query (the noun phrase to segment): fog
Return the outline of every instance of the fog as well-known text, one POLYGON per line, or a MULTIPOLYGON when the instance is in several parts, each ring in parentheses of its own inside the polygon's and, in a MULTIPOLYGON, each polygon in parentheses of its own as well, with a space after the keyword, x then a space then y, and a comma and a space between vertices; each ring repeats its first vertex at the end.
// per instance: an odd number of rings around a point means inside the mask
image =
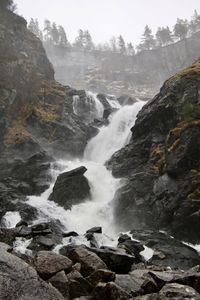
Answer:
POLYGON ((15 0, 18 7, 18 13, 24 16, 29 21, 31 17, 37 18, 42 25, 45 18, 46 18, 64 26, 70 41, 73 41, 79 28, 88 29, 96 43, 108 41, 111 36, 122 34, 126 41, 130 41, 135 44, 139 42, 145 26, 147 24, 155 31, 158 26, 168 26, 172 27, 175 24, 177 17, 190 19, 194 9, 200 10, 200 4, 199 0, 150 0, 152 1, 146 0, 59 0, 55 1, 43 0, 34 0, 34 5, 32 0, 15 0))

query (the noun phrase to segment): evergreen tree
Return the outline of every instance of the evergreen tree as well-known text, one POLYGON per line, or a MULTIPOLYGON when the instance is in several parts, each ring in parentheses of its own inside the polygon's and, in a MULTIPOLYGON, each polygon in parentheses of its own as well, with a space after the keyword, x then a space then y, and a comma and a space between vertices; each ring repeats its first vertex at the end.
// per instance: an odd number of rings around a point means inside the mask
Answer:
POLYGON ((152 30, 150 29, 148 25, 146 25, 145 28, 144 32, 142 36, 142 43, 144 47, 145 50, 149 50, 154 48, 155 46, 155 42, 154 38, 152 34, 152 30))
POLYGON ((44 23, 44 28, 43 30, 44 34, 43 36, 44 42, 49 43, 53 42, 52 41, 52 30, 51 23, 50 21, 46 19, 44 23))
POLYGON ((174 33, 175 37, 177 37, 181 40, 185 38, 186 38, 188 31, 189 25, 188 27, 188 22, 187 20, 177 19, 177 21, 174 27, 174 33))
POLYGON ((169 44, 167 43, 173 42, 172 35, 172 34, 168 26, 166 28, 164 27, 161 28, 159 27, 156 34, 156 39, 158 43, 159 46, 163 46, 169 44))
POLYGON ((128 43, 127 46, 127 55, 134 56, 135 55, 135 51, 133 46, 132 43, 128 43))
POLYGON ((117 41, 115 37, 113 36, 110 40, 110 47, 112 52, 117 52, 117 41))
POLYGON ((33 33, 39 38, 42 40, 43 40, 43 37, 41 29, 40 31, 38 20, 36 19, 31 18, 31 19, 28 25, 28 29, 33 33))
POLYGON ((68 42, 65 30, 62 26, 58 26, 59 41, 59 45, 63 47, 69 47, 69 42, 68 42))
POLYGON ((89 51, 93 50, 94 49, 94 45, 92 41, 92 38, 88 30, 87 30, 83 32, 83 45, 84 49, 88 50, 89 51))
POLYGON ((189 27, 192 33, 194 33, 198 31, 199 29, 200 31, 200 16, 197 11, 196 9, 194 12, 194 16, 193 14, 191 21, 189 25, 189 27))
POLYGON ((126 52, 126 47, 125 42, 121 34, 118 38, 118 47, 119 53, 124 54, 125 56, 126 52))
POLYGON ((83 50, 84 48, 84 44, 83 46, 84 40, 84 33, 82 29, 79 29, 78 34, 78 35, 75 40, 74 45, 74 47, 78 50, 83 50))
POLYGON ((52 24, 51 33, 52 41, 54 45, 58 45, 59 41, 59 34, 56 23, 54 21, 52 24))

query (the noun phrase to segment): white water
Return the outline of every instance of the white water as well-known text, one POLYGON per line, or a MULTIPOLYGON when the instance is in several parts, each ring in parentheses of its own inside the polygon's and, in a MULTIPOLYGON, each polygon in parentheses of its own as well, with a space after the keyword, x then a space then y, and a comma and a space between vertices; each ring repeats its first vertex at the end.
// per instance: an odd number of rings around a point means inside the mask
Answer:
POLYGON ((139 100, 138 102, 131 106, 125 106, 120 109, 115 113, 111 115, 110 124, 107 126, 102 127, 98 135, 91 140, 86 147, 84 155, 84 159, 88 159, 100 163, 104 163, 111 157, 113 153, 120 149, 127 143, 130 131, 130 128, 134 125, 138 111, 139 111, 145 103, 139 100))
POLYGON ((130 130, 130 128, 134 123, 138 112, 144 103, 139 101, 132 106, 127 106, 123 107, 112 115, 109 126, 101 128, 99 134, 90 141, 85 151, 84 160, 62 161, 57 162, 61 167, 63 172, 70 170, 83 165, 87 168, 87 172, 85 174, 89 182, 91 190, 91 199, 86 199, 83 203, 73 206, 71 210, 66 210, 52 201, 47 200, 50 194, 51 194, 54 183, 60 171, 52 169, 54 181, 48 190, 38 197, 34 196, 29 197, 28 204, 37 208, 39 215, 37 222, 46 221, 53 219, 58 219, 65 227, 69 231, 74 230, 81 234, 85 233, 86 230, 94 226, 103 226, 103 232, 114 237, 115 230, 113 223, 112 201, 115 193, 119 185, 119 181, 113 177, 110 171, 108 171, 104 165, 105 161, 117 150, 124 146, 127 140, 130 130))
POLYGON ((20 212, 14 211, 7 211, 5 215, 2 217, 1 221, 3 226, 8 227, 6 228, 11 228, 15 227, 17 223, 21 221, 21 217, 19 213, 20 212))
POLYGON ((83 115, 87 116, 88 122, 92 122, 95 118, 100 119, 103 117, 104 108, 102 103, 101 103, 97 97, 97 94, 93 93, 94 92, 87 91, 86 93, 86 97, 83 103, 83 99, 80 98, 79 95, 77 95, 73 96, 73 107, 74 113, 81 117, 83 113, 83 109, 85 111, 83 115))

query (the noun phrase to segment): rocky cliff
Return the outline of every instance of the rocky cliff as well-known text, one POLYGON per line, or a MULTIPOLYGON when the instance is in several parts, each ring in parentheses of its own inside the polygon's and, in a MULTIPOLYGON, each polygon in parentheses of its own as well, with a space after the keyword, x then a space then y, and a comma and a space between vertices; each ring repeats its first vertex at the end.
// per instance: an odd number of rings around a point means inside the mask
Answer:
POLYGON ((139 113, 135 126, 131 129, 132 133, 132 137, 130 143, 125 147, 113 155, 108 164, 112 169, 115 176, 124 178, 124 184, 118 191, 114 199, 116 221, 118 225, 126 228, 136 228, 147 227, 167 230, 177 237, 194 242, 200 242, 199 228, 200 222, 200 201, 200 156, 199 152, 200 146, 200 60, 197 60, 191 67, 184 69, 166 81, 159 92, 152 100, 147 103, 139 113))
MULTIPOLYGON (((44 191, 48 187, 49 177, 48 172, 50 165, 54 157, 81 156, 88 140, 94 132, 92 127, 84 124, 78 116, 73 113, 73 96, 78 92, 69 87, 63 86, 54 80, 54 70, 46 55, 45 51, 40 40, 26 28, 26 22, 23 18, 8 11, 0 11, 0 18, 0 127, 0 166, 1 170, 0 179, 1 190, 0 195, 1 202, 0 217, 8 210, 13 210, 16 205, 23 210, 25 206, 21 207, 17 199, 21 199, 25 195, 38 194, 44 191)), ((26 210, 25 217, 29 214, 26 210)))
POLYGON ((200 31, 188 38, 167 46, 158 48, 151 50, 142 51, 134 56, 125 56, 118 53, 97 51, 90 52, 86 51, 76 51, 66 52, 65 55, 59 53, 57 49, 46 47, 47 53, 55 68, 55 75, 58 81, 65 84, 70 84, 79 88, 90 90, 100 93, 103 92, 112 93, 118 96, 124 94, 128 94, 132 96, 147 97, 153 97, 158 91, 163 82, 169 77, 179 70, 190 65, 199 57, 200 49, 200 31))

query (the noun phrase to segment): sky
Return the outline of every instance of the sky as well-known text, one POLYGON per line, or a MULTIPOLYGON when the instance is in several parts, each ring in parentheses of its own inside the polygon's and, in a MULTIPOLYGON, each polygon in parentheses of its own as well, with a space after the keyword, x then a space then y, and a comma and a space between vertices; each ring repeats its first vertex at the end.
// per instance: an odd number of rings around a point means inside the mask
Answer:
POLYGON ((65 28, 69 41, 72 43, 77 35, 78 29, 89 30, 95 43, 101 43, 109 41, 112 36, 118 36, 121 34, 124 38, 126 42, 131 42, 135 45, 139 43, 146 24, 148 24, 155 34, 157 27, 166 26, 173 28, 177 18, 185 18, 190 19, 195 9, 200 13, 200 0, 55 0, 13 0, 17 5, 17 11, 19 15, 22 15, 28 22, 32 16, 33 19, 37 18, 42 28, 45 19, 56 22, 56 24, 61 25, 65 28))

